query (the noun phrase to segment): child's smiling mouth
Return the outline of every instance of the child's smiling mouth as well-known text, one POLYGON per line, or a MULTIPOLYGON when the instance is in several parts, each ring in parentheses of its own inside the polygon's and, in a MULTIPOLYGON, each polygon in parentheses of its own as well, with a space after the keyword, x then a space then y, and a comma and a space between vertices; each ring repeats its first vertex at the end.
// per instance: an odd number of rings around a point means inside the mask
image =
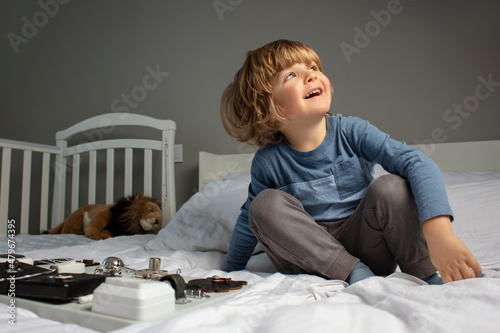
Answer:
POLYGON ((318 89, 315 89, 308 93, 305 97, 305 99, 307 99, 320 95, 322 93, 321 89, 317 88, 318 89))

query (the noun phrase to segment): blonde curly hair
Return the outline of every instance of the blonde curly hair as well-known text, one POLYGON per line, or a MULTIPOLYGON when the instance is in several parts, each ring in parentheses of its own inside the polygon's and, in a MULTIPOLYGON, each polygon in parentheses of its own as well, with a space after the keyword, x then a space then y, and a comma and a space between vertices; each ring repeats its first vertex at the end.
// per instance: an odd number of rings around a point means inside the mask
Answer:
POLYGON ((279 72, 297 63, 304 63, 308 64, 315 62, 321 72, 322 70, 321 62, 317 54, 310 48, 299 42, 284 40, 277 40, 247 53, 247 57, 242 67, 236 74, 233 81, 225 89, 222 95, 220 111, 223 125, 227 133, 241 142, 260 147, 270 144, 279 142, 281 138, 280 130, 282 129, 286 116, 283 109, 274 102, 272 88, 274 79, 279 72))

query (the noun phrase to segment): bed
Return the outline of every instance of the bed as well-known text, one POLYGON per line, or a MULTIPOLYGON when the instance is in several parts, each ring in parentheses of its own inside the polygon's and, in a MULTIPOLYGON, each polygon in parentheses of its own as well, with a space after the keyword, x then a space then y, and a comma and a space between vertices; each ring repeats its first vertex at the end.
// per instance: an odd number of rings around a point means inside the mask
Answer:
MULTIPOLYGON (((497 332, 500 325, 500 206, 500 141, 433 144, 417 147, 435 159, 441 167, 450 202, 456 215, 453 229, 473 252, 483 268, 485 277, 446 284, 442 286, 430 286, 419 280, 398 271, 389 277, 373 277, 350 286, 342 282, 308 275, 286 275, 276 272, 268 259, 258 246, 245 271, 228 273, 221 270, 239 208, 246 198, 252 154, 217 155, 200 151, 199 179, 200 191, 192 196, 172 217, 157 235, 122 236, 99 241, 94 241, 79 235, 41 235, 22 233, 16 235, 15 251, 34 259, 65 257, 101 261, 110 256, 120 257, 129 268, 146 269, 152 257, 161 258, 161 269, 175 272, 180 269, 183 276, 203 278, 216 275, 247 281, 248 285, 236 293, 230 294, 222 300, 154 320, 124 323, 101 323, 88 313, 73 317, 62 317, 19 305, 15 310, 15 327, 5 319, 0 321, 0 330, 13 332, 84 332, 108 331, 117 332, 306 332, 497 332)), ((8 236, 0 240, 1 252, 8 251, 8 236)), ((2 318, 8 318, 9 310, 6 306, 2 307, 2 318)), ((377 166, 375 176, 381 176, 385 171, 377 166)))

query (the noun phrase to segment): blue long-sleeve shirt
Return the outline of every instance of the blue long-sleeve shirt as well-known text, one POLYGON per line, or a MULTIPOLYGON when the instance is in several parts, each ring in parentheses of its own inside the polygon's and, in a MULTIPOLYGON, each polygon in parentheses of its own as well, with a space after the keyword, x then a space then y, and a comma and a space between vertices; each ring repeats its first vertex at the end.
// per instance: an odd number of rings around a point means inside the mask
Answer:
POLYGON ((307 213, 317 221, 333 221, 349 217, 358 206, 369 184, 373 179, 373 166, 378 163, 390 173, 400 175, 408 180, 415 198, 421 223, 435 216, 452 214, 439 168, 434 161, 421 152, 405 144, 392 139, 367 121, 354 117, 337 116, 327 116, 327 134, 320 146, 309 152, 295 150, 284 138, 280 143, 267 146, 258 150, 252 162, 250 183, 247 200, 241 208, 241 213, 236 223, 226 259, 222 269, 226 271, 231 271, 244 269, 258 241, 249 228, 248 211, 251 201, 262 191, 269 188, 282 190, 296 197, 302 204, 307 213))

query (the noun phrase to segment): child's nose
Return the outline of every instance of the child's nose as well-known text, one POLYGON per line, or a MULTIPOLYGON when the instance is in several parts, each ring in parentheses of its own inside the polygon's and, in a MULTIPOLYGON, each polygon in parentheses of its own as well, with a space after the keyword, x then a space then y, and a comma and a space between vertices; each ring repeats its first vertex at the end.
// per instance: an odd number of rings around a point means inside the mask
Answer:
POLYGON ((315 80, 316 78, 317 77, 315 72, 310 72, 308 76, 307 77, 307 82, 310 82, 315 80))

